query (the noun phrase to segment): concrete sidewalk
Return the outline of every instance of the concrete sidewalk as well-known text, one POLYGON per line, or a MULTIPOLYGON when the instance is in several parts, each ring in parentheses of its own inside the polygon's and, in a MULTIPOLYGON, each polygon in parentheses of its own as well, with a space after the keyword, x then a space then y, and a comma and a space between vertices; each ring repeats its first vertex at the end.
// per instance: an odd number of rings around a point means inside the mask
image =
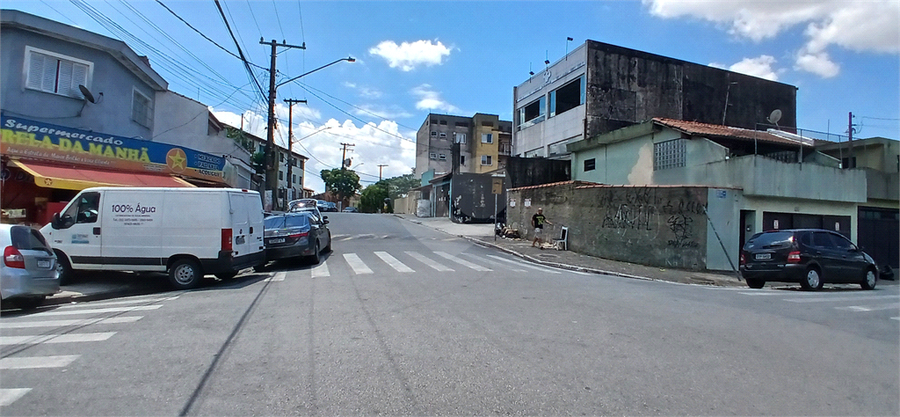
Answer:
POLYGON ((448 218, 422 218, 407 214, 396 214, 394 215, 410 222, 421 224, 452 235, 461 237, 482 246, 495 248, 538 264, 573 270, 648 280, 656 280, 691 284, 725 286, 746 286, 743 280, 739 280, 736 273, 720 273, 683 270, 647 266, 583 255, 570 251, 560 251, 547 247, 541 249, 531 246, 532 241, 523 239, 509 239, 493 236, 494 224, 455 224, 448 218))

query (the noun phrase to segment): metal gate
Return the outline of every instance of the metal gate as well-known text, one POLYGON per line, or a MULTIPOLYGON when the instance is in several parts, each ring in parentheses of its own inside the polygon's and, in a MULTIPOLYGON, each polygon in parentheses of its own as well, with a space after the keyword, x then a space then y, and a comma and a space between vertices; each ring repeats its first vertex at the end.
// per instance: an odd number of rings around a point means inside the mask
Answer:
POLYGON ((900 234, 900 210, 869 207, 858 207, 858 245, 874 258, 877 264, 881 267, 887 264, 896 269, 900 268, 900 234))

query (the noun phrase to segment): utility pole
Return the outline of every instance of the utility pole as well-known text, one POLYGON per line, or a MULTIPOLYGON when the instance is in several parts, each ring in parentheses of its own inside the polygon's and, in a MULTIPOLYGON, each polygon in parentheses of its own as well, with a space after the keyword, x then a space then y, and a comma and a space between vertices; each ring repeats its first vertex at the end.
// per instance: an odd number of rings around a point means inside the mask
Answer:
POLYGON ((848 119, 849 119, 848 124, 848 153, 849 151, 848 159, 847 168, 855 168, 853 150, 853 134, 854 130, 853 117, 852 112, 849 112, 848 119))
POLYGON ((346 163, 346 156, 347 148, 350 147, 355 146, 355 144, 343 143, 341 143, 341 144, 343 148, 342 159, 341 164, 342 162, 341 170, 344 170, 346 166, 347 167, 350 165, 346 163))
POLYGON ((277 191, 277 166, 275 162, 275 146, 274 141, 275 119, 276 81, 276 65, 277 47, 290 48, 306 49, 305 44, 299 46, 295 45, 289 45, 284 41, 280 44, 273 40, 270 42, 265 42, 261 37, 260 44, 271 46, 271 59, 269 71, 270 80, 269 85, 268 110, 267 139, 267 143, 265 151, 266 183, 266 190, 272 191, 272 201, 274 206, 278 200, 277 191))
POLYGON ((292 168, 294 161, 292 147, 293 143, 292 124, 292 105, 296 103, 307 103, 307 100, 285 99, 284 101, 289 105, 289 127, 288 150, 288 158, 287 179, 291 193, 285 193, 285 208, 287 208, 287 203, 293 196, 293 191, 292 168))
POLYGON ((389 165, 384 164, 381 164, 377 165, 379 169, 379 181, 383 180, 382 179, 382 168, 387 166, 389 165))

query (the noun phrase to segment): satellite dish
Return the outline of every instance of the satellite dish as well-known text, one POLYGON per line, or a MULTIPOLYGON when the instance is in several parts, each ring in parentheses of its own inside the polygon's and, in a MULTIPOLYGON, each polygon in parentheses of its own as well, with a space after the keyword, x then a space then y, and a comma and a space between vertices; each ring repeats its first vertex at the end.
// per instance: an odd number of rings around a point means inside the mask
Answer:
POLYGON ((767 118, 767 120, 771 123, 776 125, 776 128, 778 125, 778 120, 779 122, 782 116, 782 112, 780 109, 776 109, 771 112, 771 113, 767 118))
POLYGON ((83 95, 86 100, 92 103, 95 103, 95 99, 93 95, 88 89, 88 88, 83 85, 78 85, 79 89, 83 95))

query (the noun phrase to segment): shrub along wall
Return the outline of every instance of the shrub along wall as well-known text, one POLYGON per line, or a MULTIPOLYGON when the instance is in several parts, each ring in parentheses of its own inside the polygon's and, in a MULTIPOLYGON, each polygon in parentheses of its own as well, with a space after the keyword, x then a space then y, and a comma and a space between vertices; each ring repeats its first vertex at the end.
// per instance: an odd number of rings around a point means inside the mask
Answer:
POLYGON ((530 225, 531 218, 539 206, 543 208, 545 216, 554 225, 545 227, 546 238, 559 237, 561 225, 569 228, 569 249, 584 254, 645 265, 702 270, 706 269, 707 237, 706 211, 708 191, 706 187, 666 186, 621 186, 591 185, 570 181, 559 183, 509 189, 507 210, 508 226, 519 229, 521 236, 533 239, 534 235, 530 225))

